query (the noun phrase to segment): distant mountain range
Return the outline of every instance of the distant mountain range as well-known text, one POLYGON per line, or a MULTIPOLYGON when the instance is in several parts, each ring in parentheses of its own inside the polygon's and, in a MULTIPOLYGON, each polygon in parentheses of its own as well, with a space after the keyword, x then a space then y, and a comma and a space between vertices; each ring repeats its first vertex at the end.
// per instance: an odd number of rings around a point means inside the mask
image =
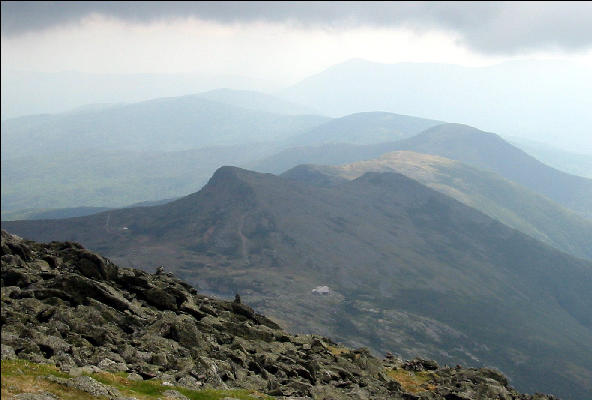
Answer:
POLYGON ((502 177, 517 183, 587 217, 592 219, 592 180, 562 172, 544 164, 504 140, 496 134, 484 132, 472 127, 460 124, 439 124, 413 137, 393 142, 359 146, 348 144, 326 144, 318 146, 303 146, 286 149, 274 155, 248 165, 252 169, 264 172, 281 173, 298 164, 336 165, 376 158, 385 153, 400 150, 407 150, 419 153, 436 155, 459 161, 471 166, 496 173, 502 177))
POLYGON ((366 345, 379 352, 395 349, 403 355, 411 353, 429 356, 446 363, 485 364, 496 366, 508 375, 521 390, 550 390, 566 399, 586 399, 592 394, 589 377, 592 372, 592 291, 592 263, 569 256, 504 225, 467 206, 402 175, 393 172, 367 173, 353 180, 320 186, 315 178, 311 183, 229 167, 220 168, 201 191, 164 205, 111 211, 90 216, 61 220, 2 222, 3 229, 36 240, 76 240, 122 264, 150 269, 163 264, 207 292, 230 296, 237 292, 257 308, 270 314, 292 329, 317 332, 357 346, 366 345), (330 287, 330 295, 314 295, 311 290, 322 285, 330 287))
POLYGON ((2 120, 28 115, 66 112, 90 104, 104 104, 133 103, 157 98, 181 96, 230 87, 240 91, 249 90, 268 91, 279 87, 276 83, 240 76, 208 76, 192 74, 150 73, 105 74, 68 71, 53 73, 30 71, 14 71, 2 69, 1 106, 2 120))
POLYGON ((386 64, 354 59, 330 67, 295 84, 275 94, 291 101, 311 107, 326 115, 338 117, 357 112, 374 111, 386 111, 471 125, 506 136, 519 136, 534 139, 542 137, 557 138, 558 142, 592 155, 592 141, 588 140, 592 119, 589 111, 592 107, 590 67, 557 60, 530 60, 512 61, 485 67, 466 67, 457 65, 429 63, 408 63, 386 64))
POLYGON ((173 98, 164 98, 138 103, 120 105, 104 108, 52 115, 40 115, 2 121, 2 159, 59 152, 89 150, 165 151, 184 150, 207 146, 244 144, 255 142, 281 140, 307 130, 329 119, 325 117, 309 115, 298 116, 277 114, 253 110, 208 100, 197 96, 185 96, 173 98))
POLYGON ((315 145, 331 143, 373 144, 393 141, 413 136, 429 128, 443 123, 442 121, 438 121, 384 112, 366 112, 362 113, 356 113, 343 117, 330 120, 301 134, 289 139, 287 143, 293 146, 315 145))
POLYGON ((526 152, 542 162, 552 167, 568 173, 592 179, 592 154, 584 154, 560 149, 548 144, 517 137, 510 137, 505 139, 510 143, 526 152))
POLYGON ((62 114, 24 117, 2 122, 2 212, 32 209, 95 207, 120 207, 144 200, 157 200, 185 195, 199 189, 219 166, 227 164, 246 166, 301 141, 315 143, 327 141, 372 142, 408 137, 438 122, 388 113, 365 113, 334 120, 322 116, 302 115, 287 115, 305 109, 268 95, 246 91, 219 90, 192 96, 162 99, 127 105, 96 105, 62 114), (275 115, 271 110, 285 113, 275 115))

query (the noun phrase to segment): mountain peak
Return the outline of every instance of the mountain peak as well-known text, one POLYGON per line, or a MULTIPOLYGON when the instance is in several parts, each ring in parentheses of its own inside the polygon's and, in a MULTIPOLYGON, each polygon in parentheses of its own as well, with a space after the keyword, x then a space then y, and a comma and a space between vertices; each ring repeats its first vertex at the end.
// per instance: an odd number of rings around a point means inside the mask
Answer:
POLYGON ((234 166, 222 166, 216 170, 208 182, 206 186, 207 187, 232 186, 240 183, 244 184, 250 177, 252 179, 257 173, 250 171, 234 166))

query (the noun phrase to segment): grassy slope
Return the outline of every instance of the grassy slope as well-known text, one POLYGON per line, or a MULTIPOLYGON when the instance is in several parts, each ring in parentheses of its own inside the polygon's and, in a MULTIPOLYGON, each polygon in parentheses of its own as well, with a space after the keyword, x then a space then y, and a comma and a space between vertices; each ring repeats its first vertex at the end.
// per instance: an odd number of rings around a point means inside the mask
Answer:
MULTIPOLYGON (((2 380, 2 399, 21 393, 49 392, 66 400, 88 400, 97 398, 86 392, 62 385, 46 377, 50 376, 61 378, 70 378, 68 374, 60 371, 56 366, 49 364, 39 364, 23 360, 2 360, 1 364, 2 380)), ((192 390, 180 387, 165 385, 160 380, 136 381, 127 379, 128 373, 118 373, 102 372, 98 373, 86 374, 101 383, 117 389, 125 396, 133 397, 139 400, 147 400, 163 398, 163 393, 168 390, 176 390, 192 400, 218 400, 230 397, 242 400, 271 399, 273 398, 260 393, 241 390, 192 390)), ((166 399, 171 398, 164 395, 166 399)))

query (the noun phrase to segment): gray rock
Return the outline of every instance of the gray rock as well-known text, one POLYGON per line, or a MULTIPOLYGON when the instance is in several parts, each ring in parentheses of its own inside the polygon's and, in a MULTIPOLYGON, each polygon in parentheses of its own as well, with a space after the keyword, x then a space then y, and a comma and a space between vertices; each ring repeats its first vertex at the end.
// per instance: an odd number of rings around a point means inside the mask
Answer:
POLYGON ((202 388, 203 384, 203 383, 194 377, 190 375, 186 375, 181 377, 177 380, 177 385, 190 389, 194 390, 198 390, 202 388))
POLYGON ((119 362, 116 362, 110 359, 106 358, 99 362, 97 366, 102 370, 112 372, 123 372, 128 370, 127 364, 119 362))
POLYGON ((13 360, 17 358, 13 347, 9 345, 6 345, 2 344, 1 349, 1 359, 4 360, 13 360))
POLYGON ((140 375, 136 373, 130 373, 127 377, 128 380, 133 381, 142 381, 144 380, 141 375, 140 375))
POLYGON ((166 398, 182 400, 189 400, 186 396, 175 390, 167 390, 163 392, 163 394, 166 398))
MULTIPOLYGON (((85 375, 105 371, 127 371, 129 381, 157 378, 172 390, 164 393, 170 398, 186 398, 171 386, 193 389, 247 389, 294 400, 326 399, 363 400, 411 399, 434 400, 470 398, 537 400, 553 400, 551 395, 521 395, 508 385, 507 379, 500 373, 489 369, 443 368, 431 360, 403 361, 393 356, 380 361, 363 349, 342 351, 334 355, 330 350, 331 340, 314 335, 290 335, 243 303, 222 301, 199 295, 195 289, 166 273, 152 274, 143 271, 119 267, 71 242, 43 244, 26 241, 2 231, 2 324, 2 359, 21 358, 44 363, 53 362, 73 378, 67 379, 51 376, 39 378, 105 398, 124 400, 120 392, 85 375), (404 367, 409 373, 427 370, 433 390, 417 395, 406 393, 401 384, 391 378, 387 371, 404 367)), ((47 400, 42 397, 28 397, 32 400, 47 400)))
POLYGON ((79 376, 69 380, 66 384, 68 386, 88 393, 96 397, 103 396, 111 399, 114 398, 121 397, 121 393, 117 389, 110 386, 105 385, 88 376, 79 376))

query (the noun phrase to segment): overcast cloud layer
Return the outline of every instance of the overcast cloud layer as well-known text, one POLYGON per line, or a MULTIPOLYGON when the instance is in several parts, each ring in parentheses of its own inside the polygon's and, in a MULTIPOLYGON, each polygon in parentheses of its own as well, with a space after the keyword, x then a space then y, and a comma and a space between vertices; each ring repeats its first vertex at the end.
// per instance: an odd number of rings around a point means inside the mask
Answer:
POLYGON ((463 44, 478 52, 494 54, 512 54, 527 50, 553 50, 574 51, 592 48, 592 2, 395 2, 165 2, 18 2, 2 1, 2 36, 11 37, 59 26, 78 23, 84 18, 93 14, 101 14, 135 24, 178 18, 192 17, 222 23, 285 22, 297 25, 332 28, 364 26, 384 28, 406 28, 416 30, 444 30, 456 33, 463 44))

